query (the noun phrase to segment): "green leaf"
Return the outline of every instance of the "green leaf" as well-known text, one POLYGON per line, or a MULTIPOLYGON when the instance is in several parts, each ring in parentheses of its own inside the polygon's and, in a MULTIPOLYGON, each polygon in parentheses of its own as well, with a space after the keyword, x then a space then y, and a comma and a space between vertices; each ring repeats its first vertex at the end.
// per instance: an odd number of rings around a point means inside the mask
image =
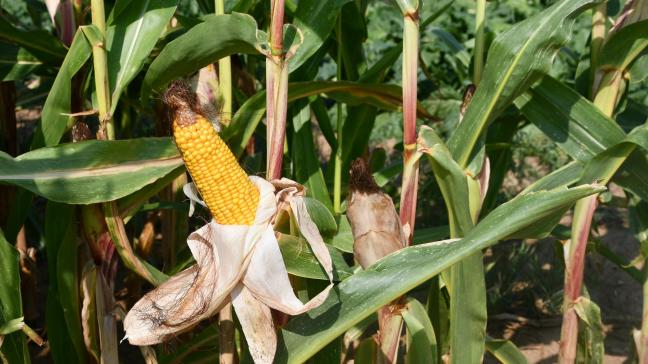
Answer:
MULTIPOLYGON (((332 210, 332 204, 316 152, 311 125, 311 114, 309 105, 305 100, 301 100, 293 106, 292 110, 295 114, 292 119, 292 124, 294 129, 294 133, 292 143, 293 165, 295 177, 296 181, 301 183, 306 187, 308 195, 318 200, 322 203, 330 210, 332 210)), ((333 232, 338 228, 334 225, 333 232)))
POLYGON ((444 29, 439 27, 431 27, 428 33, 436 37, 438 41, 446 45, 448 49, 452 52, 454 57, 458 59, 467 71, 469 69, 471 60, 471 56, 466 49, 464 45, 459 42, 453 35, 444 29))
MULTIPOLYGON (((603 184, 607 183, 617 171, 622 164, 626 161, 628 157, 635 149, 638 146, 644 149, 643 152, 648 151, 648 123, 635 129, 624 139, 620 142, 608 148, 604 151, 592 158, 586 165, 581 181, 588 181, 593 182, 598 181, 603 184)), ((630 168, 636 168, 637 164, 630 168)))
POLYGON ((3 228, 5 228, 5 236, 8 241, 15 241, 18 234, 27 218, 32 206, 34 194, 28 190, 22 189, 18 189, 10 203, 12 207, 9 212, 7 219, 6 224, 3 228))
POLYGON ((374 338, 371 337, 361 340, 356 349, 354 353, 354 363, 361 364, 374 364, 378 363, 377 353, 380 350, 374 338))
POLYGON ((330 118, 328 114, 328 111, 322 97, 317 96, 311 98, 310 106, 314 116, 327 142, 333 151, 337 148, 337 140, 334 133, 330 118))
POLYGON ((87 361, 80 318, 79 294, 78 290, 77 253, 76 218, 73 206, 66 205, 49 201, 45 211, 45 228, 44 237, 48 262, 48 271, 50 279, 47 296, 46 319, 48 331, 48 339, 54 360, 58 363, 82 363, 87 361))
MULTIPOLYGON (((175 180, 179 176, 185 174, 185 168, 179 167, 150 185, 146 188, 135 192, 118 200, 118 204, 121 217, 124 219, 124 223, 126 223, 139 211, 143 204, 149 201, 150 198, 156 195, 175 180)), ((187 213, 188 213, 188 206, 184 205, 187 213)))
MULTIPOLYGON (((328 280, 328 277, 315 256, 307 242, 303 239, 288 235, 281 235, 279 242, 279 246, 283 255, 287 270, 290 274, 301 277, 320 280, 328 280)), ((341 253, 333 247, 327 244, 333 263, 333 275, 335 281, 340 281, 349 277, 353 274, 351 269, 346 263, 341 253)))
POLYGON ((15 319, 14 319, 4 323, 0 325, 0 336, 2 336, 21 330, 24 326, 24 317, 20 317, 15 319))
POLYGON ((419 132, 419 149, 429 157, 435 177, 447 206, 450 225, 450 230, 451 236, 458 237, 463 235, 473 227, 471 213, 469 207, 469 193, 465 171, 453 160, 449 151, 443 142, 433 129, 426 126, 422 126, 419 132))
MULTIPOLYGON (((645 55, 640 55, 632 65, 628 71, 628 77, 631 83, 641 83, 648 78, 648 55, 644 54, 645 55)), ((626 110, 629 108, 627 107, 633 104, 631 104, 626 106, 626 110)), ((646 111, 642 110, 645 116, 646 111)), ((628 100, 629 103, 635 101, 628 100)), ((633 106, 637 104, 635 103, 633 106)))
POLYGON ((613 120, 606 116, 594 105, 575 91, 552 77, 546 76, 540 82, 518 98, 515 103, 525 117, 540 129, 546 135, 574 159, 583 162, 588 160, 624 138, 625 133, 613 120))
MULTIPOLYGON (((518 98, 515 103, 525 117, 535 125, 569 155, 578 161, 585 163, 614 145, 623 142, 626 135, 616 122, 603 114, 595 105, 564 84, 546 75, 540 82, 518 98)), ((648 162, 643 154, 635 152, 628 159, 614 179, 615 183, 648 200, 648 162)), ((567 174, 557 174, 556 177, 567 178, 567 174)), ((596 179, 596 174, 588 179, 596 179)), ((575 166, 570 172, 576 172, 575 166)), ((597 172, 595 168, 589 171, 597 172)), ((616 153, 613 149, 610 153, 616 153)), ((639 138, 636 142, 641 142, 639 138)))
MULTIPOLYGON (((478 362, 482 361, 487 316, 486 307, 486 291, 484 273, 483 260, 481 252, 477 252, 451 267, 447 283, 451 298, 450 314, 451 332, 451 356, 459 363, 478 362)), ((438 185, 442 193, 448 212, 450 227, 450 236, 454 238, 463 236, 473 228, 473 218, 470 209, 470 192, 466 173, 452 158, 449 151, 443 142, 430 127, 422 126, 419 132, 419 150, 428 155, 438 185)))
POLYGON ((0 79, 3 81, 9 81, 22 80, 39 68, 44 63, 39 60, 28 51, 23 48, 8 44, 0 43, 0 79))
POLYGON ((75 204, 88 204, 114 200, 134 192, 181 167, 182 161, 176 148, 169 138, 141 138, 140 139, 113 141, 89 141, 66 144, 55 147, 38 149, 13 158, 0 152, 0 181, 17 185, 53 201, 75 204))
POLYGON ((448 147, 460 166, 466 166, 475 145, 488 124, 493 120, 518 96, 542 76, 550 71, 554 55, 567 40, 576 17, 584 11, 595 4, 596 0, 562 0, 543 11, 517 24, 498 36, 490 47, 482 80, 466 111, 463 120, 455 130, 448 142, 448 147))
POLYGON ((386 185, 390 182, 392 182, 394 178, 401 173, 403 169, 403 165, 402 161, 399 161, 382 169, 378 171, 373 173, 373 176, 377 185, 380 187, 384 187, 386 185))
POLYGON ((98 46, 105 44, 105 40, 103 35, 100 29, 94 24, 86 25, 79 27, 80 31, 81 30, 86 38, 87 42, 93 47, 98 46))
POLYGON ((529 363, 524 355, 511 341, 502 339, 495 339, 488 337, 486 339, 486 349, 496 358, 503 364, 524 364, 529 363))
POLYGON ((54 65, 58 65, 65 56, 66 52, 65 48, 61 42, 54 36, 50 33, 43 30, 24 31, 15 27, 2 17, 0 17, 0 39, 4 41, 24 48, 42 61, 54 65))
POLYGON ((348 329, 383 306, 463 259, 481 250, 523 230, 534 224, 538 220, 555 213, 571 205, 579 199, 601 191, 601 187, 587 186, 538 192, 519 196, 495 209, 461 239, 408 247, 385 257, 368 269, 357 273, 340 283, 321 306, 304 314, 294 317, 281 331, 283 343, 279 345, 276 359, 277 363, 296 363, 304 361, 348 329))
POLYGON ((549 190, 561 187, 569 186, 575 184, 582 176, 584 169, 584 164, 576 161, 573 161, 543 177, 532 184, 520 193, 523 194, 545 190, 549 190))
POLYGON ((419 5, 419 1, 417 0, 393 0, 399 8, 404 16, 408 14, 415 14, 418 10, 419 5))
POLYGON ((414 232, 413 244, 420 244, 432 241, 436 241, 441 240, 448 238, 449 234, 449 226, 437 226, 439 227, 424 228, 416 229, 414 232))
POLYGON ((598 364, 603 363, 605 351, 604 348, 604 340, 605 336, 601 316, 600 308, 596 304, 586 297, 580 297, 574 306, 574 308, 579 317, 581 322, 585 324, 579 330, 577 360, 578 362, 598 364))
POLYGON ((324 237, 326 237, 335 235, 338 229, 335 219, 328 207, 318 200, 313 198, 305 197, 304 200, 308 213, 312 220, 316 225, 320 233, 324 237))
POLYGON ((340 42, 335 45, 341 49, 335 51, 341 51, 342 62, 339 66, 343 68, 344 75, 346 80, 356 81, 359 79, 359 75, 365 73, 367 65, 365 57, 363 44, 367 38, 367 29, 364 15, 356 2, 349 2, 342 8, 338 21, 341 22, 341 29, 336 28, 335 35, 336 39, 344 39, 340 42), (340 29, 342 34, 337 34, 340 29))
POLYGON ((294 15, 293 25, 301 31, 304 38, 303 42, 289 61, 289 71, 291 72, 297 69, 319 49, 329 36, 333 29, 341 9, 349 0, 324 1, 318 0, 300 0, 296 11, 294 15))
POLYGON ((628 25, 624 26, 620 29, 612 34, 606 41, 600 53, 599 68, 604 71, 616 70, 625 71, 631 64, 642 52, 648 45, 648 19, 628 25))
POLYGON ((169 21, 174 14, 177 2, 176 0, 147 0, 143 1, 118 1, 109 18, 106 31, 108 55, 108 71, 110 87, 112 93, 110 114, 114 112, 121 94, 142 67, 148 56, 165 29, 169 21))
POLYGON ((219 333, 217 324, 213 323, 200 332, 194 335, 190 340, 183 342, 173 350, 162 349, 162 346, 158 346, 161 350, 157 351, 158 364, 202 363, 207 363, 212 361, 218 357, 219 341, 219 333))
MULTIPOLYGON (((14 320, 23 317, 21 296, 20 289, 20 278, 19 255, 18 251, 5 239, 4 233, 0 230, 0 326, 3 326, 14 320)), ((30 359, 24 335, 20 332, 15 332, 4 337, 4 341, 1 347, 1 352, 7 359, 9 363, 29 363, 30 359)))
POLYGON ((237 53, 257 54, 257 38, 262 38, 264 33, 258 30, 256 22, 250 15, 234 13, 222 15, 210 15, 205 17, 205 21, 193 27, 184 34, 167 44, 149 67, 143 82, 141 99, 146 100, 152 91, 159 91, 171 81, 179 77, 187 75, 226 56, 237 53))
POLYGON ((57 145, 68 127, 73 120, 71 116, 65 114, 71 114, 71 99, 72 79, 86 62, 90 57, 92 50, 82 30, 78 30, 58 73, 43 107, 41 118, 40 131, 41 135, 35 135, 34 147, 57 145))
MULTIPOLYGON (((294 82, 288 84, 288 102, 315 95, 324 94, 338 101, 345 102, 351 105, 369 104, 387 110, 398 111, 402 110, 402 91, 399 86, 391 85, 368 84, 346 81, 310 81, 306 82, 294 82)), ((251 97, 237 110, 230 125, 221 132, 222 139, 229 141, 235 155, 240 156, 264 115, 266 108, 266 93, 264 89, 251 97)), ((417 112, 421 118, 433 118, 420 103, 417 112)))
POLYGON ((353 253, 353 248, 354 240, 351 228, 346 215, 341 215, 339 221, 339 228, 337 233, 331 241, 331 245, 344 252, 353 253))
POLYGON ((433 326, 425 308, 418 300, 409 297, 406 307, 401 313, 404 321, 407 327, 407 350, 406 363, 424 363, 435 364, 437 361, 437 344, 433 326))

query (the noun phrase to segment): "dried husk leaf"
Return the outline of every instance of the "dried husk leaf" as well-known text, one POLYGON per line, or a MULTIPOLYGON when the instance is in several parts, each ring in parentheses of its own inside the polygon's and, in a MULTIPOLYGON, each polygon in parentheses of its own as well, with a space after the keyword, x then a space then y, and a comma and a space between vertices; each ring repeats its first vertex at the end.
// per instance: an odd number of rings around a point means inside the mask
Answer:
POLYGON ((241 278, 247 265, 250 251, 245 249, 245 244, 232 244, 232 241, 245 242, 250 229, 244 226, 231 226, 219 225, 212 221, 189 236, 187 243, 197 263, 189 268, 172 277, 164 283, 142 297, 129 312, 124 322, 126 336, 132 345, 152 345, 164 341, 173 336, 188 330, 202 320, 211 316, 217 312, 228 298, 231 291, 241 278))
POLYGON ((244 284, 254 295, 259 300, 270 307, 291 315, 296 315, 307 311, 320 305, 326 298, 332 286, 332 272, 331 275, 331 284, 308 302, 304 304, 295 296, 274 232, 269 225, 263 236, 257 244, 256 248, 244 279, 244 284))
POLYGON ((102 274, 97 274, 96 299, 96 310, 98 322, 98 329, 101 354, 101 363, 118 363, 118 342, 116 332, 116 320, 112 313, 112 310, 115 304, 112 289, 102 274))
POLYGON ((273 322, 272 315, 269 307, 259 301, 243 284, 239 284, 232 292, 232 302, 246 339, 250 353, 256 364, 272 363, 276 351, 277 341, 277 337, 273 322))
MULTIPOLYGON (((333 286, 333 274, 331 257, 317 228, 308 214, 303 197, 304 188, 295 182, 285 179, 270 183, 259 177, 249 176, 260 192, 260 200, 254 224, 250 226, 220 225, 213 221, 189 236, 188 244, 197 264, 171 278, 159 287, 145 295, 131 310, 123 323, 130 343, 137 345, 152 345, 191 328, 201 320, 214 314, 231 298, 251 350, 256 363, 271 363, 276 349, 276 336, 270 312, 270 307, 291 315, 299 314, 318 306, 325 300, 333 286), (294 294, 272 224, 278 210, 290 208, 301 231, 328 275, 330 282, 329 286, 308 302, 303 304, 294 294), (275 196, 275 187, 280 189, 275 196)), ((184 189, 186 195, 194 202, 202 203, 192 184, 187 184, 184 189)))
POLYGON ((98 335, 97 305, 96 304, 97 297, 95 293, 97 284, 98 269, 93 262, 88 262, 85 267, 83 272, 81 281, 82 295, 83 299, 82 304, 81 318, 83 334, 83 339, 87 350, 94 359, 94 362, 100 362, 100 343, 98 335))
POLYGON ((390 197, 381 191, 375 182, 367 164, 363 159, 357 159, 352 164, 350 183, 349 188, 350 192, 347 206, 347 217, 351 226, 354 242, 354 257, 363 268, 367 268, 381 258, 405 246, 405 238, 399 216, 390 197))

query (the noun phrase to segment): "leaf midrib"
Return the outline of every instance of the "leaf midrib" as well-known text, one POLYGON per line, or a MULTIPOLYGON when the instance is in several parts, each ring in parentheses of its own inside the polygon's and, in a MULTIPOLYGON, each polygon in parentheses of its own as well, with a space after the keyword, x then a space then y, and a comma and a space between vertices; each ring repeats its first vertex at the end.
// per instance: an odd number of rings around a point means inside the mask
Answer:
MULTIPOLYGON (((470 142, 468 145, 473 146, 476 142, 486 122, 485 122, 492 113, 499 98, 511 77, 513 70, 520 60, 528 47, 548 22, 553 16, 546 16, 541 23, 541 26, 536 27, 536 31, 532 31, 531 35, 517 53, 512 62, 504 74, 503 82, 498 82, 495 95, 488 104, 487 111, 481 119, 479 125, 480 133, 472 133, 470 142)), ((472 151, 472 146, 468 152, 466 148, 461 149, 458 164, 465 168, 467 164, 469 156, 472 151)), ((562 9, 567 2, 565 1, 557 7, 551 15, 555 14, 560 9, 562 9)))
POLYGON ((161 168, 174 166, 182 164, 182 157, 170 157, 147 162, 137 161, 128 162, 115 165, 97 167, 79 168, 41 172, 16 174, 0 174, 0 180, 8 181, 23 180, 49 180, 61 178, 73 178, 96 177, 116 174, 137 172, 143 169, 154 168, 161 168))

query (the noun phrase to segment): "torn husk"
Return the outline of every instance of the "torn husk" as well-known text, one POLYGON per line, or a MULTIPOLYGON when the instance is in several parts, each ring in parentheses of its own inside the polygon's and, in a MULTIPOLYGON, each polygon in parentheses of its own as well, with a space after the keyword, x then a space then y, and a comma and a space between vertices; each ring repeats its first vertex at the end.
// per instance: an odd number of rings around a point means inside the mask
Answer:
POLYGON ((360 264, 365 269, 381 258, 405 246, 405 238, 398 214, 390 197, 382 192, 375 182, 367 164, 363 159, 359 158, 352 163, 350 174, 348 206, 347 211, 347 217, 351 226, 354 239, 354 257, 360 264))

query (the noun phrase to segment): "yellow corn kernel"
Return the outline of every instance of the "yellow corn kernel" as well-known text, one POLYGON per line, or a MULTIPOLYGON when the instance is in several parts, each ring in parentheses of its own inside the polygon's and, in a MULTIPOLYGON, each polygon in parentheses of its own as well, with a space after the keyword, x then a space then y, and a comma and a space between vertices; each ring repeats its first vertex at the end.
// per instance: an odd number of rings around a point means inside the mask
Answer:
POLYGON ((187 169, 191 175, 198 190, 216 222, 225 225, 253 225, 259 200, 259 192, 257 188, 249 179, 228 147, 219 136, 209 121, 197 113, 192 123, 188 125, 184 119, 181 123, 177 117, 173 123, 173 130, 175 142, 183 157, 187 169))

